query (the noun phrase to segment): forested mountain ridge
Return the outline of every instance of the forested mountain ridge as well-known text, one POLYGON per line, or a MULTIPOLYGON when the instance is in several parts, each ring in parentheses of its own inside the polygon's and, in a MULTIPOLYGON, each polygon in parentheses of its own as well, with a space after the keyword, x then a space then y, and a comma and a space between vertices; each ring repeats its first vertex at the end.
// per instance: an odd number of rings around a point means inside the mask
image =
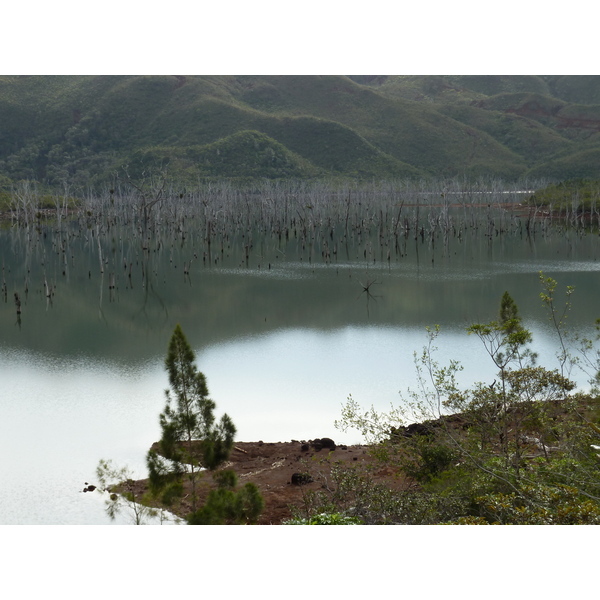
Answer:
POLYGON ((544 178, 552 180, 600 177, 600 76, 165 76, 0 76, 0 182, 5 188, 24 178, 55 185, 83 187, 109 184, 125 167, 132 178, 159 166, 185 184, 208 178, 358 178, 497 177, 509 180, 544 178))

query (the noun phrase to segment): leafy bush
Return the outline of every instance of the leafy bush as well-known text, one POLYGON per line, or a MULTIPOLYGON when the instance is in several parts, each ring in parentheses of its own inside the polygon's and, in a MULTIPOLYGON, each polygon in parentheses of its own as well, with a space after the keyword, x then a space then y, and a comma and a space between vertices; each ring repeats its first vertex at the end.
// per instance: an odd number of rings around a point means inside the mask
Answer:
POLYGON ((284 525, 359 525, 364 523, 359 518, 345 515, 338 513, 322 513, 309 518, 301 518, 293 519, 283 522, 284 525))
POLYGON ((483 517, 489 522, 499 524, 544 525, 581 525, 600 524, 600 504, 596 501, 582 495, 577 489, 566 486, 528 485, 521 488, 520 493, 500 494, 491 494, 478 499, 483 517))
POLYGON ((429 482, 438 477, 446 470, 450 467, 457 457, 456 452, 446 445, 425 439, 420 439, 416 445, 417 451, 417 462, 407 467, 407 474, 416 480, 423 483, 429 482))
POLYGON ((167 506, 171 506, 176 498, 180 498, 183 494, 184 489, 182 482, 177 481, 167 485, 162 491, 161 498, 161 503, 167 506))
POLYGON ((220 487, 210 492, 206 502, 201 508, 191 513, 186 519, 188 524, 193 525, 251 524, 256 523, 264 507, 264 501, 256 485, 252 483, 248 483, 237 492, 225 487, 220 487))

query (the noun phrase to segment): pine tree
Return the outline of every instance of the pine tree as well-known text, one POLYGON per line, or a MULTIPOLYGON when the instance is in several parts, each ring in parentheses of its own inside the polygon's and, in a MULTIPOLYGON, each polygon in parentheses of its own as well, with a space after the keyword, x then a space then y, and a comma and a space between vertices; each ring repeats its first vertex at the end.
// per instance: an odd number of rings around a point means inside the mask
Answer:
POLYGON ((235 490, 237 483, 237 477, 234 471, 226 470, 215 474, 214 479, 218 487, 211 490, 205 503, 202 507, 188 515, 186 519, 189 525, 251 524, 256 523, 264 507, 264 500, 257 487, 254 483, 246 483, 242 488, 235 490))
POLYGON ((147 460, 151 488, 155 493, 164 489, 167 485, 180 483, 187 472, 191 485, 192 510, 195 510, 196 498, 196 481, 202 468, 214 470, 228 458, 233 446, 236 429, 230 417, 225 414, 217 424, 213 413, 216 405, 208 396, 208 389, 205 375, 198 370, 195 364, 195 355, 179 324, 175 328, 169 343, 165 364, 169 376, 170 389, 166 391, 167 402, 164 411, 160 414, 161 438, 159 442, 159 452, 152 450, 148 451, 147 460))

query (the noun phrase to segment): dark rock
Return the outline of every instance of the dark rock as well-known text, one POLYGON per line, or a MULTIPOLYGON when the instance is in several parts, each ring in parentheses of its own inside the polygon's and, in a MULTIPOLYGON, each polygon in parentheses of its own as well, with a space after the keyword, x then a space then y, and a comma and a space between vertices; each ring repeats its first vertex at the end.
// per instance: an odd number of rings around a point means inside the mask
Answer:
POLYGON ((426 436, 433 434, 437 430, 442 427, 446 427, 450 426, 455 428, 459 427, 463 429, 468 429, 471 425, 464 415, 457 414, 451 415, 444 415, 437 419, 424 421, 423 423, 413 423, 405 427, 391 428, 390 433, 390 438, 392 441, 397 440, 402 437, 411 437, 415 435, 426 436))
POLYGON ((334 441, 332 439, 328 438, 324 437, 326 438, 321 438, 321 443, 323 448, 326 448, 331 450, 335 450, 336 449, 336 445, 334 441))
POLYGON ((291 483, 294 485, 305 485, 313 481, 312 477, 308 473, 304 473, 294 472, 291 477, 291 483))
POLYGON ((330 438, 318 438, 309 442, 315 451, 319 451, 324 448, 331 450, 335 450, 336 446, 335 442, 330 438))
POLYGON ((423 436, 430 435, 435 427, 439 427, 438 423, 431 421, 427 421, 423 423, 413 423, 404 427, 392 428, 391 435, 392 439, 399 437, 411 437, 415 435, 423 436))

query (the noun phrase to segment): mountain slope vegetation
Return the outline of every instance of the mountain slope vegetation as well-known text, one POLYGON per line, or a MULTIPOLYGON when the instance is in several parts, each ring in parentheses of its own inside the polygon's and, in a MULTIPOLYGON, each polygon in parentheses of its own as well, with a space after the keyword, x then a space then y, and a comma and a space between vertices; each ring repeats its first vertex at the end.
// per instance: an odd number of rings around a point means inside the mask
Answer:
POLYGON ((4 188, 21 180, 33 180, 53 186, 94 187, 108 185, 127 168, 131 176, 159 167, 184 184, 215 178, 348 178, 352 179, 454 177, 498 177, 506 180, 600 178, 600 77, 589 76, 160 76, 0 76, 0 178, 4 188))

